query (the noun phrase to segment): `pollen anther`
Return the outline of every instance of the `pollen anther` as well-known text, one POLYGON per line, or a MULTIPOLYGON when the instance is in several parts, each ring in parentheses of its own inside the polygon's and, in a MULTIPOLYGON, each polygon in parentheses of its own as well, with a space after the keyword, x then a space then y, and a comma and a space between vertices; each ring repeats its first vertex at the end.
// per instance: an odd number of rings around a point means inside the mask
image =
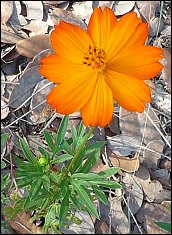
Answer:
POLYGON ((105 69, 105 58, 106 54, 104 50, 102 49, 100 49, 95 46, 93 46, 89 45, 88 51, 84 53, 83 61, 82 63, 88 66, 90 66, 94 69, 96 69, 100 72, 103 72, 105 69))

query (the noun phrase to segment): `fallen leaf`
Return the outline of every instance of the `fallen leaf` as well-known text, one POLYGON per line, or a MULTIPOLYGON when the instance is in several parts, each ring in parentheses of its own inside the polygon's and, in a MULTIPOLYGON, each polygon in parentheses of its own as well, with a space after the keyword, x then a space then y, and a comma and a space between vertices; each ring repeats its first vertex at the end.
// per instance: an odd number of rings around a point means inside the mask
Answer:
POLYGON ((46 81, 45 79, 41 81, 36 85, 32 94, 34 95, 31 100, 30 105, 30 110, 32 110, 28 117, 28 121, 31 121, 34 125, 39 124, 45 122, 46 122, 47 119, 49 119, 51 114, 52 114, 52 110, 51 110, 49 105, 45 102, 46 103, 40 104, 45 100, 46 100, 47 95, 48 95, 54 86, 54 85, 47 80, 46 81), (41 92, 35 93, 39 90, 44 87, 45 88, 40 91, 41 92), (37 105, 41 104, 40 106, 33 110, 32 109, 37 106, 39 106, 37 105), (47 85, 49 86, 46 86, 47 85))
POLYGON ((140 144, 140 142, 138 139, 122 134, 111 137, 107 137, 107 145, 110 150, 114 153, 119 156, 126 156, 133 155, 133 153, 138 152, 140 144))
POLYGON ((51 37, 47 34, 42 34, 34 36, 33 36, 29 38, 21 40, 16 44, 16 50, 19 54, 29 58, 33 58, 35 55, 43 50, 47 49, 51 49, 50 38, 51 37))
POLYGON ((109 234, 109 228, 107 224, 104 220, 100 219, 99 221, 97 218, 94 225, 95 229, 95 234, 109 234))
POLYGON ((169 180, 170 176, 170 172, 167 170, 163 169, 159 169, 154 171, 154 175, 158 178, 164 178, 165 180, 169 180))
POLYGON ((71 12, 63 9, 58 8, 54 8, 51 14, 50 13, 50 18, 51 18, 55 26, 56 25, 57 25, 61 22, 59 21, 64 21, 81 27, 85 30, 87 30, 87 26, 84 22, 79 16, 75 15, 71 12))
POLYGON ((44 4, 53 5, 62 4, 60 3, 68 2, 66 1, 43 1, 44 4))
POLYGON ((73 11, 73 15, 74 13, 77 17, 78 16, 88 24, 90 18, 92 13, 93 13, 93 8, 92 6, 93 2, 91 1, 85 1, 81 2, 77 1, 79 2, 74 2, 73 6, 72 4, 73 11))
MULTIPOLYGON (((160 140, 162 139, 161 136, 157 130, 150 121, 149 121, 144 113, 130 112, 129 111, 122 108, 121 107, 120 126, 121 132, 125 135, 129 136, 133 138, 141 141, 144 135, 143 144, 147 145, 150 141, 155 140, 160 140)), ((149 116, 158 128, 160 128, 159 121, 158 117, 157 117, 156 113, 153 112, 151 108, 150 108, 148 112, 148 108, 146 108, 145 111, 149 116)))
POLYGON ((29 222, 30 216, 31 215, 24 213, 26 212, 22 212, 18 213, 12 220, 7 220, 8 222, 15 231, 17 231, 17 233, 22 234, 42 234, 42 229, 34 224, 35 223, 31 223, 29 222))
POLYGON ((131 158, 132 157, 122 156, 118 156, 115 154, 111 153, 109 157, 109 159, 111 163, 114 167, 118 167, 124 171, 127 172, 134 172, 138 170, 139 166, 139 159, 137 154, 136 154, 131 158))
POLYGON ((113 1, 93 1, 92 6, 93 9, 95 9, 95 7, 101 7, 103 9, 106 7, 112 8, 113 4, 114 4, 113 1))
POLYGON ((23 29, 27 29, 27 30, 31 31, 29 34, 30 37, 41 34, 46 34, 48 30, 48 26, 47 22, 35 20, 31 20, 30 23, 23 27, 23 29))
MULTIPOLYGON (((124 184, 124 194, 126 199, 127 199, 129 206, 130 209, 134 215, 138 212, 142 205, 143 201, 143 191, 141 185, 138 181, 135 180, 135 177, 127 173, 125 173, 125 175, 122 180, 122 181, 124 184)), ((126 205, 124 208, 124 211, 127 216, 128 213, 128 209, 126 205)))
POLYGON ((152 141, 151 141, 147 144, 145 149, 143 153, 143 159, 142 163, 146 165, 147 167, 153 169, 151 170, 156 170, 158 166, 158 160, 160 159, 162 152, 163 154, 164 142, 161 140, 154 140, 152 141), (146 148, 150 149, 155 151, 156 152, 151 152, 148 150, 146 150, 146 148))
MULTIPOLYGON (((9 106, 15 109, 17 108, 24 103, 26 99, 30 97, 34 89, 34 88, 38 82, 40 82, 43 78, 43 77, 38 71, 39 67, 38 66, 34 66, 26 71, 19 80, 20 84, 15 86, 15 87, 12 92, 9 102, 9 106)), ((28 103, 24 105, 28 105, 28 103)))
POLYGON ((139 7, 139 11, 141 14, 146 20, 146 21, 150 22, 148 21, 153 18, 154 16, 155 18, 155 14, 157 10, 159 13, 160 2, 158 1, 135 1, 138 7, 139 7))
POLYGON ((92 218, 87 212, 83 211, 78 211, 78 209, 75 213, 75 217, 76 216, 83 222, 80 224, 75 224, 70 223, 68 228, 64 228, 63 233, 66 234, 93 234, 95 233, 94 224, 93 224, 95 220, 95 218, 92 218))
POLYGON ((6 103, 3 99, 3 97, 1 97, 1 120, 5 119, 8 115, 9 113, 9 108, 7 102, 6 103))
POLYGON ((29 20, 33 20, 33 19, 35 20, 42 21, 43 17, 43 6, 42 1, 21 1, 26 5, 27 13, 27 17, 25 17, 29 20))
POLYGON ((22 28, 22 26, 27 24, 28 23, 24 16, 22 15, 21 14, 21 5, 19 1, 13 1, 14 7, 13 5, 14 10, 13 8, 13 13, 11 17, 10 18, 9 22, 12 27, 13 28, 18 31, 22 28))
POLYGON ((157 199, 159 199, 159 195, 162 191, 163 190, 162 186, 160 182, 156 180, 151 181, 145 188, 144 186, 145 200, 149 202, 153 202, 157 199))
POLYGON ((114 4, 113 5, 112 9, 114 10, 116 16, 123 15, 129 12, 133 9, 135 5, 135 1, 118 1, 114 4))
POLYGON ((108 126, 112 132, 112 133, 116 133, 114 134, 119 135, 121 132, 119 125, 119 118, 118 117, 114 115, 111 122, 108 124, 108 126))
POLYGON ((109 201, 108 205, 104 205, 101 201, 99 204, 100 211, 101 217, 107 224, 108 226, 112 226, 111 227, 112 234, 128 234, 129 232, 129 223, 128 219, 123 211, 121 204, 122 204, 122 200, 121 196, 119 197, 116 196, 108 199, 109 201))
POLYGON ((6 24, 9 19, 13 13, 13 7, 14 1, 1 1, 1 19, 2 23, 6 24))
POLYGON ((167 86, 171 94, 171 55, 170 51, 165 48, 163 49, 164 55, 163 53, 164 57, 161 61, 161 62, 164 66, 163 71, 162 69, 162 74, 160 78, 164 80, 167 84, 167 86))
POLYGON ((2 71, 1 72, 1 96, 3 96, 5 92, 5 77, 2 71))
POLYGON ((23 36, 21 36, 18 34, 12 33, 3 29, 1 29, 1 41, 5 43, 14 44, 22 40, 23 38, 23 36))
POLYGON ((157 30, 158 32, 158 34, 163 30, 164 26, 164 22, 157 17, 153 18, 149 21, 149 36, 154 37, 157 35, 157 30), (160 26, 159 24, 160 21, 160 26), (159 27, 159 31, 158 29, 159 27))
POLYGON ((151 203, 147 203, 146 201, 140 209, 136 216, 140 224, 141 223, 142 223, 144 228, 148 234, 172 234, 162 229, 157 225, 154 223, 157 221, 171 222, 171 212, 167 209, 161 205, 159 204, 151 203))

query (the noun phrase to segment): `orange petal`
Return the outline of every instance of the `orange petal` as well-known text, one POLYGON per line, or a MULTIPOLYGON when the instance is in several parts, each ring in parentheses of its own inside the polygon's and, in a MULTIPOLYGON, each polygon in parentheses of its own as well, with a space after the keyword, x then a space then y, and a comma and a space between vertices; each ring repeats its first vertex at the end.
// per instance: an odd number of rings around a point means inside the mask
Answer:
POLYGON ((47 98, 47 102, 50 104, 51 108, 55 108, 58 113, 65 114, 65 115, 73 113, 80 110, 88 101, 92 95, 95 86, 96 80, 97 77, 95 72, 92 69, 91 71, 83 72, 79 72, 81 73, 77 74, 69 80, 61 84, 56 86, 50 93, 47 98))
POLYGON ((127 49, 132 47, 135 48, 139 46, 141 46, 145 44, 146 40, 148 37, 149 30, 148 29, 148 23, 139 23, 139 24, 136 28, 132 36, 125 46, 124 49, 127 49))
POLYGON ((147 85, 143 81, 136 78, 127 76, 123 74, 118 73, 111 70, 107 70, 106 73, 107 78, 107 82, 113 93, 114 98, 119 104, 121 106, 126 109, 130 111, 134 111, 143 112, 145 107, 144 102, 151 102, 151 94, 149 89, 147 85))
POLYGON ((82 63, 83 53, 88 50, 88 48, 89 44, 93 46, 93 43, 90 37, 83 29, 78 26, 62 21, 60 21, 60 25, 56 25, 54 31, 52 31, 51 36, 51 40, 52 46, 57 54, 58 54, 75 63, 82 63))
POLYGON ((134 77, 145 80, 148 79, 152 78, 159 74, 163 67, 158 61, 162 58, 162 49, 156 47, 150 46, 141 46, 134 49, 129 49, 125 51, 120 53, 113 59, 109 62, 108 61, 107 67, 108 69, 134 77))
POLYGON ((100 8, 95 8, 93 13, 90 19, 88 26, 88 32, 92 38, 94 42, 97 47, 105 50, 108 41, 111 33, 115 25, 116 21, 117 21, 113 11, 107 7, 106 6, 102 12, 102 9, 100 8))
POLYGON ((77 75, 82 71, 88 71, 88 67, 84 65, 73 63, 70 61, 58 55, 49 55, 51 56, 44 57, 44 58, 40 60, 41 64, 39 71, 42 75, 51 81, 59 84, 63 82, 67 81, 73 77, 73 78, 77 75))
MULTIPOLYGON (((136 16, 138 15, 134 12, 130 12, 122 17, 119 21, 117 21, 109 39, 108 38, 107 53, 107 62, 119 52, 126 47, 129 42, 130 44, 130 39, 131 41, 134 33, 137 28, 137 26, 141 23, 141 19, 136 16)), ((141 42, 142 44, 142 39, 141 42)))
POLYGON ((99 125, 97 126, 103 127, 108 124, 111 120, 114 106, 113 108, 113 99, 112 92, 106 83, 102 74, 99 74, 99 75, 94 92, 92 96, 86 105, 82 108, 81 112, 83 121, 86 126, 94 126, 99 125))

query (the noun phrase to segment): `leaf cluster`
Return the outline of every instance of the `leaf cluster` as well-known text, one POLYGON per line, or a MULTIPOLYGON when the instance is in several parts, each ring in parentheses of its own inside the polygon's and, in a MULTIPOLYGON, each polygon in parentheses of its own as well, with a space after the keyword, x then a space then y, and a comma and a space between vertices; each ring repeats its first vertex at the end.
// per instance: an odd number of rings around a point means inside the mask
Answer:
POLYGON ((17 184, 19 188, 24 188, 24 196, 17 199, 13 207, 13 213, 9 213, 10 207, 5 208, 4 213, 13 216, 20 210, 29 211, 37 211, 31 221, 43 217, 45 221, 43 228, 45 234, 50 229, 57 233, 63 228, 68 226, 69 222, 80 223, 80 220, 75 215, 75 210, 86 211, 97 218, 100 218, 94 203, 97 198, 107 205, 108 202, 105 194, 101 188, 109 188, 114 189, 121 188, 120 184, 112 180, 109 180, 109 177, 117 173, 119 169, 114 167, 108 169, 97 174, 89 172, 96 163, 100 156, 100 149, 106 143, 103 141, 88 144, 83 148, 81 153, 67 175, 65 175, 66 170, 86 135, 86 129, 82 122, 77 130, 73 125, 71 132, 71 137, 67 139, 65 135, 67 129, 69 116, 65 116, 61 123, 58 132, 54 134, 50 134, 46 129, 44 132, 44 137, 48 148, 38 147, 40 154, 39 156, 35 156, 24 139, 20 138, 19 140, 21 148, 26 158, 23 162, 19 157, 14 156, 14 161, 17 166, 17 169, 15 175, 17 184), (57 169, 53 166, 58 166, 57 169))

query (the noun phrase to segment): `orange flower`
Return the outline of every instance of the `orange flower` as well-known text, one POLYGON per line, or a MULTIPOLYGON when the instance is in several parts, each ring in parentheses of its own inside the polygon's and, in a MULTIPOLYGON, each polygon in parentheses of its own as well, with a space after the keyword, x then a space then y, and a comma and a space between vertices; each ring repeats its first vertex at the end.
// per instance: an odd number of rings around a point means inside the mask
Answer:
POLYGON ((60 25, 56 26, 51 35, 51 41, 55 54, 49 56, 45 58, 41 59, 40 73, 51 81, 58 84, 50 93, 47 98, 47 102, 59 113, 67 115, 80 110, 84 124, 87 126, 98 126, 102 127, 108 124, 111 120, 114 107, 114 99, 124 108, 130 111, 144 112, 145 102, 151 102, 151 94, 149 89, 144 80, 152 78, 162 71, 163 66, 158 62, 162 57, 162 49, 152 46, 144 46, 145 42, 148 36, 148 24, 141 21, 134 12, 130 12, 117 21, 113 11, 106 7, 102 12, 102 8, 96 8, 93 13, 88 24, 88 32, 77 26, 61 21, 60 25))

